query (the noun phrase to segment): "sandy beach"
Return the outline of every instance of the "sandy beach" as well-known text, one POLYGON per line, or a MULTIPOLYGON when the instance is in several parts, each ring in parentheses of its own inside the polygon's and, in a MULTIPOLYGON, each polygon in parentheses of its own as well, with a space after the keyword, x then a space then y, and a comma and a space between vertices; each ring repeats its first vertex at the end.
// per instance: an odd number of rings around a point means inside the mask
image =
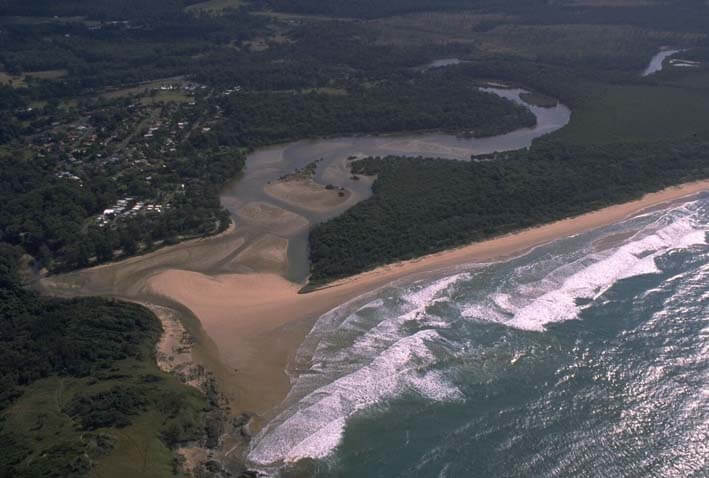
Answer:
POLYGON ((176 268, 165 269, 149 277, 145 283, 146 292, 184 305, 197 316, 207 335, 215 342, 226 365, 235 370, 234 407, 268 418, 268 414, 286 395, 290 383, 285 372, 288 362, 307 333, 314 320, 327 311, 361 295, 400 279, 415 279, 463 264, 491 261, 518 255, 538 245, 620 221, 654 207, 709 190, 709 180, 681 185, 647 195, 639 200, 602 209, 594 212, 413 260, 385 266, 329 285, 306 294, 299 294, 300 284, 292 283, 276 273, 208 274, 176 268))

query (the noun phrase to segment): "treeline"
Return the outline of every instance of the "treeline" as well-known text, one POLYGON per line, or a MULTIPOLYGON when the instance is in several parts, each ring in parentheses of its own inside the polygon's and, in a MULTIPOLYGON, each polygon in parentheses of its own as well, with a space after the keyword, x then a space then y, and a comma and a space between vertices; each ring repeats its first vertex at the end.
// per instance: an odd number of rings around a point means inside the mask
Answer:
POLYGON ((338 93, 313 91, 308 93, 259 93, 236 95, 224 102, 225 121, 219 133, 221 142, 251 145, 259 145, 306 137, 361 133, 379 133, 433 129, 468 131, 478 136, 494 135, 535 124, 536 120, 533 114, 525 108, 491 94, 479 91, 468 80, 444 82, 432 75, 402 83, 389 82, 369 88, 362 87, 338 93))
MULTIPOLYGON (((194 73, 198 71, 196 57, 216 49, 251 38, 264 28, 267 20, 242 10, 228 12, 221 16, 196 16, 182 12, 170 17, 145 17, 135 13, 130 23, 109 23, 96 26, 81 21, 61 23, 49 20, 37 23, 8 23, 3 25, 3 33, 0 37, 0 61, 5 71, 15 74, 24 72, 61 69, 67 70, 68 76, 58 82, 71 89, 64 94, 77 94, 87 89, 194 73)), ((148 5, 154 2, 140 2, 148 5)))
POLYGON ((254 4, 261 8, 269 8, 279 12, 368 19, 423 12, 466 10, 475 10, 486 13, 497 13, 515 15, 518 23, 537 24, 598 24, 629 25, 664 30, 706 32, 709 25, 709 13, 703 0, 674 0, 643 5, 613 5, 600 3, 596 5, 582 5, 573 0, 564 0, 552 2, 545 0, 392 0, 385 2, 374 0, 330 0, 326 2, 319 0, 257 0, 254 4))
POLYGON ((158 421, 152 430, 121 432, 148 434, 133 439, 150 441, 159 438, 168 446, 199 438, 204 432, 202 413, 205 403, 199 393, 158 370, 154 362, 154 348, 161 332, 160 323, 152 313, 140 306, 97 298, 64 300, 41 297, 23 287, 17 274, 21 250, 0 242, 0 438, 3 444, 0 454, 0 476, 13 477, 56 476, 85 476, 90 472, 95 461, 112 452, 118 436, 114 431, 154 415, 158 421), (51 406, 34 406, 35 400, 42 404, 46 393, 53 397, 51 406), (21 401, 23 412, 19 413, 13 407, 21 401))
POLYGON ((357 205, 340 216, 315 227, 310 234, 311 283, 317 285, 395 261, 408 259, 590 211, 602 207, 636 198, 645 193, 690 180, 709 177, 709 143, 670 144, 656 143, 581 147, 542 142, 529 151, 502 153, 497 160, 464 162, 439 159, 393 157, 363 159, 352 163, 353 174, 377 175, 371 198, 357 205))
POLYGON ((515 8, 531 6, 539 7, 547 4, 546 0, 392 0, 385 2, 374 0, 330 0, 326 2, 318 0, 261 0, 259 4, 277 11, 304 14, 313 14, 343 17, 374 18, 425 11, 430 11, 510 7, 515 8))
POLYGON ((120 20, 144 17, 144 18, 174 16, 183 14, 183 7, 198 3, 203 0, 154 0, 150 1, 134 0, 64 0, 60 1, 50 0, 34 0, 30 2, 19 0, 4 0, 2 6, 2 15, 50 17, 56 16, 63 17, 81 17, 85 16, 93 20, 120 20))

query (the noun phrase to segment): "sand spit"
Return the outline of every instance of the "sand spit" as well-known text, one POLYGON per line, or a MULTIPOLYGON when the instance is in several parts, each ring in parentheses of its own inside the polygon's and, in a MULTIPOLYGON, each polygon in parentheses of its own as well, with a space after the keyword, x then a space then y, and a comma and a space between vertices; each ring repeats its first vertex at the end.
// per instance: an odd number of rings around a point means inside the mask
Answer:
MULTIPOLYGON (((260 420, 265 420, 288 392, 291 383, 285 371, 291 358, 318 317, 328 311, 354 298, 400 279, 413 280, 467 263, 485 262, 516 255, 544 243, 623 220, 646 209, 708 190, 709 179, 646 195, 642 199, 486 241, 413 260, 390 265, 330 284, 306 294, 298 293, 303 285, 286 280, 282 275, 287 261, 286 249, 288 241, 276 232, 290 232, 301 229, 304 220, 293 213, 268 204, 244 205, 249 221, 236 217, 237 225, 220 236, 182 243, 148 255, 43 280, 42 285, 46 292, 63 296, 94 295, 112 296, 157 306, 163 306, 178 315, 183 325, 196 341, 192 351, 195 362, 214 373, 224 394, 228 396, 233 413, 249 412, 258 416, 252 423, 254 431, 258 429, 260 420)), ((168 323, 168 339, 176 343, 179 328, 173 333, 168 323)))
POLYGON ((308 220, 301 216, 295 213, 274 205, 263 202, 250 202, 236 211, 236 216, 240 223, 240 226, 248 226, 260 228, 266 231, 283 235, 291 235, 306 229, 309 225, 308 220))

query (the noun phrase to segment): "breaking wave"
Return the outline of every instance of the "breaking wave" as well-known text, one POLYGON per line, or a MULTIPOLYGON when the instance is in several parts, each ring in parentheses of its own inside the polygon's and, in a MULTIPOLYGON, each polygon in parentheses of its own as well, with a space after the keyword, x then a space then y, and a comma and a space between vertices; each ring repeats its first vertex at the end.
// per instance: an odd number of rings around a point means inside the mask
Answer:
POLYGON ((384 306, 384 299, 375 299, 349 314, 346 308, 339 308, 322 317, 309 336, 309 342, 316 342, 308 370, 299 376, 285 403, 294 403, 273 420, 256 438, 248 459, 256 466, 268 466, 294 462, 305 457, 324 458, 332 452, 340 441, 347 419, 356 413, 405 394, 412 394, 422 399, 437 401, 462 400, 462 393, 438 371, 431 369, 448 349, 451 354, 453 346, 436 331, 430 328, 407 334, 402 330, 407 323, 426 320, 425 308, 447 298, 440 295, 468 274, 460 274, 437 281, 426 287, 416 287, 398 300, 395 307, 399 313, 390 318, 373 324, 369 313, 384 306), (303 389, 313 390, 306 394, 303 389), (332 335, 333 327, 338 332, 332 335), (354 331, 356 338, 350 338, 354 331))
POLYGON ((639 230, 625 243, 602 253, 591 252, 569 263, 563 261, 538 282, 523 284, 509 291, 494 293, 486 302, 461 305, 461 315, 467 318, 498 321, 515 328, 540 331, 548 324, 577 318, 581 310, 600 296, 621 279, 660 272, 655 263, 657 257, 673 249, 688 247, 706 242, 707 226, 699 224, 697 213, 698 202, 692 202, 667 212, 652 223, 639 230))
MULTIPOLYGON (((706 220, 709 201, 699 200, 668 210, 648 213, 608 228, 566 239, 506 262, 468 267, 465 271, 446 277, 406 285, 394 284, 343 305, 320 317, 292 363, 292 388, 279 413, 253 440, 248 460, 251 465, 266 472, 277 473, 279 467, 305 458, 324 459, 331 457, 341 442, 349 420, 361 413, 382 412, 393 399, 402 397, 436 403, 462 403, 466 396, 450 366, 470 352, 467 337, 458 336, 459 323, 498 323, 513 329, 543 332, 548 324, 576 319, 584 309, 604 300, 604 294, 619 281, 640 275, 661 273, 658 258, 671 251, 706 244, 709 227, 706 220), (615 235, 623 236, 600 251, 594 247, 594 240, 611 239, 615 235)), ((506 363, 513 366, 525 354, 519 353, 506 363)))

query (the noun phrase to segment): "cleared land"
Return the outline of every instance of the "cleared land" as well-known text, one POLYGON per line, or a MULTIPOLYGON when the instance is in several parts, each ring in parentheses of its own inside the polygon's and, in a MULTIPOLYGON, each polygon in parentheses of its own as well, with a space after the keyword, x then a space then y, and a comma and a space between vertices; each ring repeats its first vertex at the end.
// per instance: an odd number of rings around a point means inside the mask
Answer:
POLYGON ((60 69, 62 70, 52 70, 29 72, 23 74, 15 75, 9 74, 5 72, 0 72, 0 85, 9 85, 15 87, 26 87, 28 81, 34 78, 37 79, 51 80, 61 78, 67 75, 67 70, 60 69))
POLYGON ((207 1, 191 5, 185 8, 186 11, 191 12, 207 12, 212 14, 217 13, 221 13, 224 9, 231 8, 238 8, 245 3, 241 0, 209 0, 207 1))

